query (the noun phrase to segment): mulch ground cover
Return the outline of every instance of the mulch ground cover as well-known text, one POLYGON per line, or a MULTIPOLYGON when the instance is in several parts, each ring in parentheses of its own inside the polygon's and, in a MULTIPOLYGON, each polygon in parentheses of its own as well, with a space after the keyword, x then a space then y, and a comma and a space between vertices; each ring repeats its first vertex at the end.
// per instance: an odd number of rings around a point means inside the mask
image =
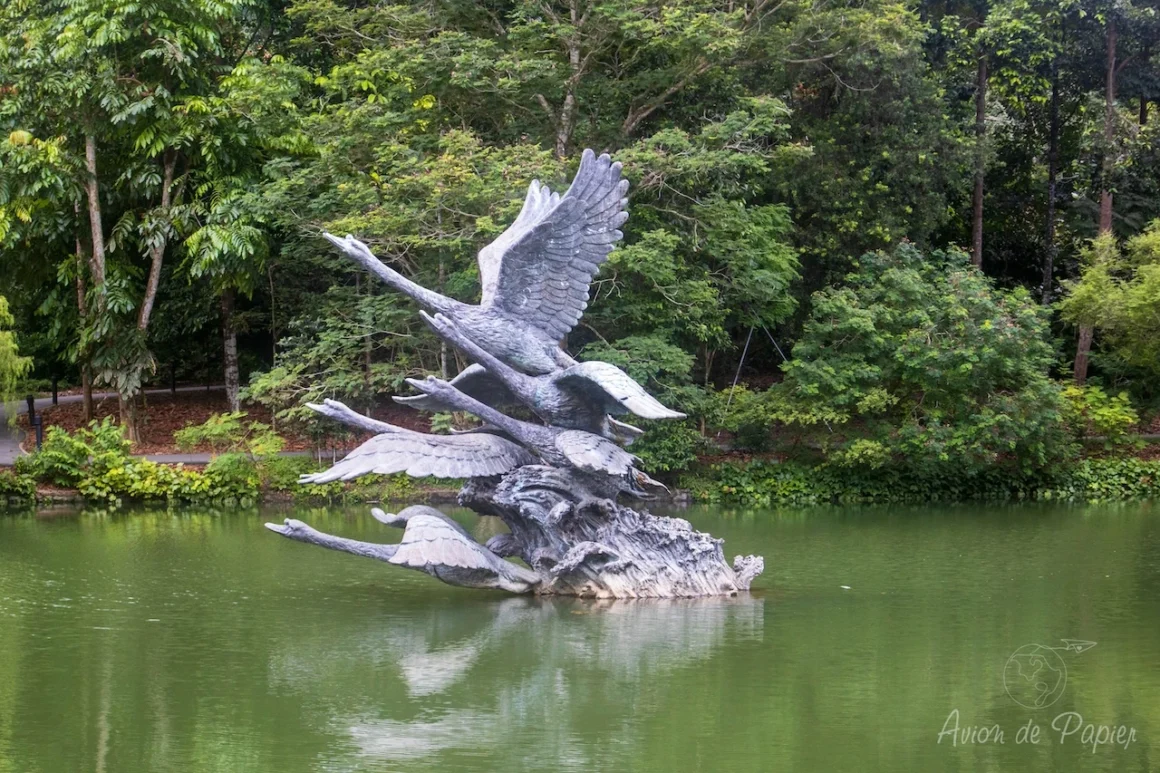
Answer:
MULTIPOLYGON (((142 440, 132 448, 136 454, 169 454, 182 453, 173 440, 173 433, 188 426, 204 423, 211 415, 228 411, 224 393, 220 390, 152 394, 146 395, 138 407, 138 414, 142 440)), ((369 437, 369 433, 360 433, 340 439, 316 439, 278 427, 279 433, 287 440, 285 450, 292 451, 350 449, 369 437)), ((79 401, 50 406, 40 411, 45 427, 58 426, 71 432, 85 425, 83 404, 79 401)), ((429 431, 429 415, 395 404, 377 407, 373 414, 375 418, 416 431, 429 431)), ((98 421, 107 416, 118 417, 118 400, 110 397, 102 400, 94 399, 94 415, 98 421)), ((270 410, 258 405, 242 405, 248 420, 271 424, 270 410)), ((30 449, 36 443, 25 414, 19 420, 26 433, 25 448, 30 449)), ((194 450, 209 453, 212 449, 207 446, 194 450)))

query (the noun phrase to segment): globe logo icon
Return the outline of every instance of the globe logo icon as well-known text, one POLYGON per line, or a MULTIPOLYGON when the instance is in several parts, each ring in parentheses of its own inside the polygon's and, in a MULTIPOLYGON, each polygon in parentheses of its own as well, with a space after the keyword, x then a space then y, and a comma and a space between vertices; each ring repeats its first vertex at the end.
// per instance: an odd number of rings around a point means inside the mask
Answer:
POLYGON ((1054 647, 1038 644, 1029 644, 1019 647, 1006 661, 1003 672, 1004 686, 1009 696, 1019 705, 1029 709, 1040 709, 1049 707, 1058 701, 1065 691, 1067 682, 1067 667, 1061 653, 1070 652, 1080 653, 1095 646, 1096 642, 1063 639, 1063 645, 1054 647))

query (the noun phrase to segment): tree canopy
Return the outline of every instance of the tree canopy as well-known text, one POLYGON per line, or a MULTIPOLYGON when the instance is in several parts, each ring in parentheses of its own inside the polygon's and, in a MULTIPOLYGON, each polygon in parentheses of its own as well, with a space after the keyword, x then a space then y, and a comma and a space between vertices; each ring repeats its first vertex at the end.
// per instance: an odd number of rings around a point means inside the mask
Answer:
POLYGON ((354 233, 401 273, 447 295, 474 303, 480 291, 475 253, 511 223, 531 179, 565 186, 586 146, 615 155, 632 185, 624 240, 594 281, 588 314, 563 344, 577 357, 615 362, 693 418, 668 438, 685 444, 672 458, 690 459, 724 429, 743 445, 766 448, 770 421, 826 420, 815 444, 849 463, 1048 463, 1061 410, 1055 381, 1085 378, 1090 348, 1095 383, 1149 405, 1155 384, 1160 138, 1150 111, 1160 95, 1160 23, 1153 0, 956 0, 591 2, 587 0, 409 3, 232 0, 13 2, 0 9, 0 286, 32 370, 4 377, 109 385, 121 393, 122 419, 132 431, 141 385, 159 379, 225 381, 232 411, 243 398, 270 406, 278 422, 310 423, 306 400, 333 395, 370 409, 422 372, 453 374, 464 364, 416 321, 408 302, 329 249, 319 232, 354 233))

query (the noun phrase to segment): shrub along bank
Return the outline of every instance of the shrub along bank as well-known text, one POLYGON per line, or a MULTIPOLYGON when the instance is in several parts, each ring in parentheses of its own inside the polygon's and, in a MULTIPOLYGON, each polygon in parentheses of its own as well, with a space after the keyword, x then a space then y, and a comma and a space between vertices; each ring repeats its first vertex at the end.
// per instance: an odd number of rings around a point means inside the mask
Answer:
MULTIPOLYGON (((402 476, 368 476, 349 483, 298 484, 299 476, 320 469, 312 458, 277 456, 278 445, 261 426, 240 424, 221 445, 223 452, 203 468, 167 465, 131 456, 121 427, 108 419, 72 433, 51 427, 40 452, 20 459, 14 471, 0 471, 0 499, 29 501, 36 497, 38 484, 74 490, 85 499, 115 506, 125 501, 246 502, 290 497, 358 501, 403 499, 431 491, 402 476)), ((934 469, 886 466, 867 468, 826 461, 788 461, 760 460, 703 465, 681 476, 680 483, 701 501, 752 506, 982 500, 1042 500, 1091 501, 1160 498, 1160 460, 1116 457, 1079 459, 1056 465, 1049 471, 1025 471, 996 466, 967 472, 949 465, 934 469)))
POLYGON ((998 468, 961 475, 949 470, 937 473, 885 468, 862 470, 831 464, 810 465, 794 462, 759 461, 715 464, 704 473, 688 477, 684 482, 701 501, 739 504, 750 506, 986 500, 1031 500, 1096 501, 1160 498, 1160 461, 1130 458, 1084 459, 1061 465, 1050 473, 1023 474, 998 468))
POLYGON ((0 471, 0 498, 25 501, 36 498, 38 485, 74 490, 86 500, 117 506, 124 501, 223 502, 249 503, 264 498, 300 497, 305 498, 368 500, 394 499, 407 495, 413 487, 411 480, 404 477, 370 477, 351 483, 335 482, 317 485, 299 485, 298 476, 321 469, 310 457, 278 456, 279 446, 259 427, 243 427, 237 443, 222 443, 226 451, 202 468, 163 464, 130 455, 130 446, 120 426, 107 419, 71 433, 57 427, 49 428, 41 451, 19 459, 13 471, 0 471))

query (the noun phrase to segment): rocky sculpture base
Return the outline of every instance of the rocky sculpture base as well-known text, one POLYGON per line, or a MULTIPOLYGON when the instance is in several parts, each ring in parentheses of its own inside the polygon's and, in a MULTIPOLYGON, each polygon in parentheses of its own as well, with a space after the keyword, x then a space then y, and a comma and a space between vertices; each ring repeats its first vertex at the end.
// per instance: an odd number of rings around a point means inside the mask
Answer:
POLYGON ((731 568, 725 561, 721 540, 693 529, 687 520, 639 512, 593 493, 588 482, 571 471, 543 466, 525 466, 500 479, 474 479, 460 492, 460 503, 480 513, 498 516, 508 527, 511 533, 491 538, 486 546, 500 556, 520 558, 542 578, 537 593, 603 598, 686 597, 732 594, 749 588, 751 580, 765 568, 761 557, 738 557, 731 568))
POLYGON ((380 520, 407 528, 399 546, 369 544, 322 534, 295 520, 268 527, 292 539, 381 560, 425 572, 453 585, 502 589, 515 592, 601 598, 654 598, 729 595, 749 589, 752 580, 763 571, 764 563, 760 556, 738 556, 731 567, 725 560, 721 540, 693 529, 685 519, 657 516, 620 505, 594 480, 574 471, 530 464, 499 478, 473 478, 461 489, 459 503, 481 514, 500 517, 511 531, 479 544, 450 519, 428 507, 411 507, 396 516, 375 513, 380 520), (520 558, 532 571, 508 561, 504 558, 520 558))

